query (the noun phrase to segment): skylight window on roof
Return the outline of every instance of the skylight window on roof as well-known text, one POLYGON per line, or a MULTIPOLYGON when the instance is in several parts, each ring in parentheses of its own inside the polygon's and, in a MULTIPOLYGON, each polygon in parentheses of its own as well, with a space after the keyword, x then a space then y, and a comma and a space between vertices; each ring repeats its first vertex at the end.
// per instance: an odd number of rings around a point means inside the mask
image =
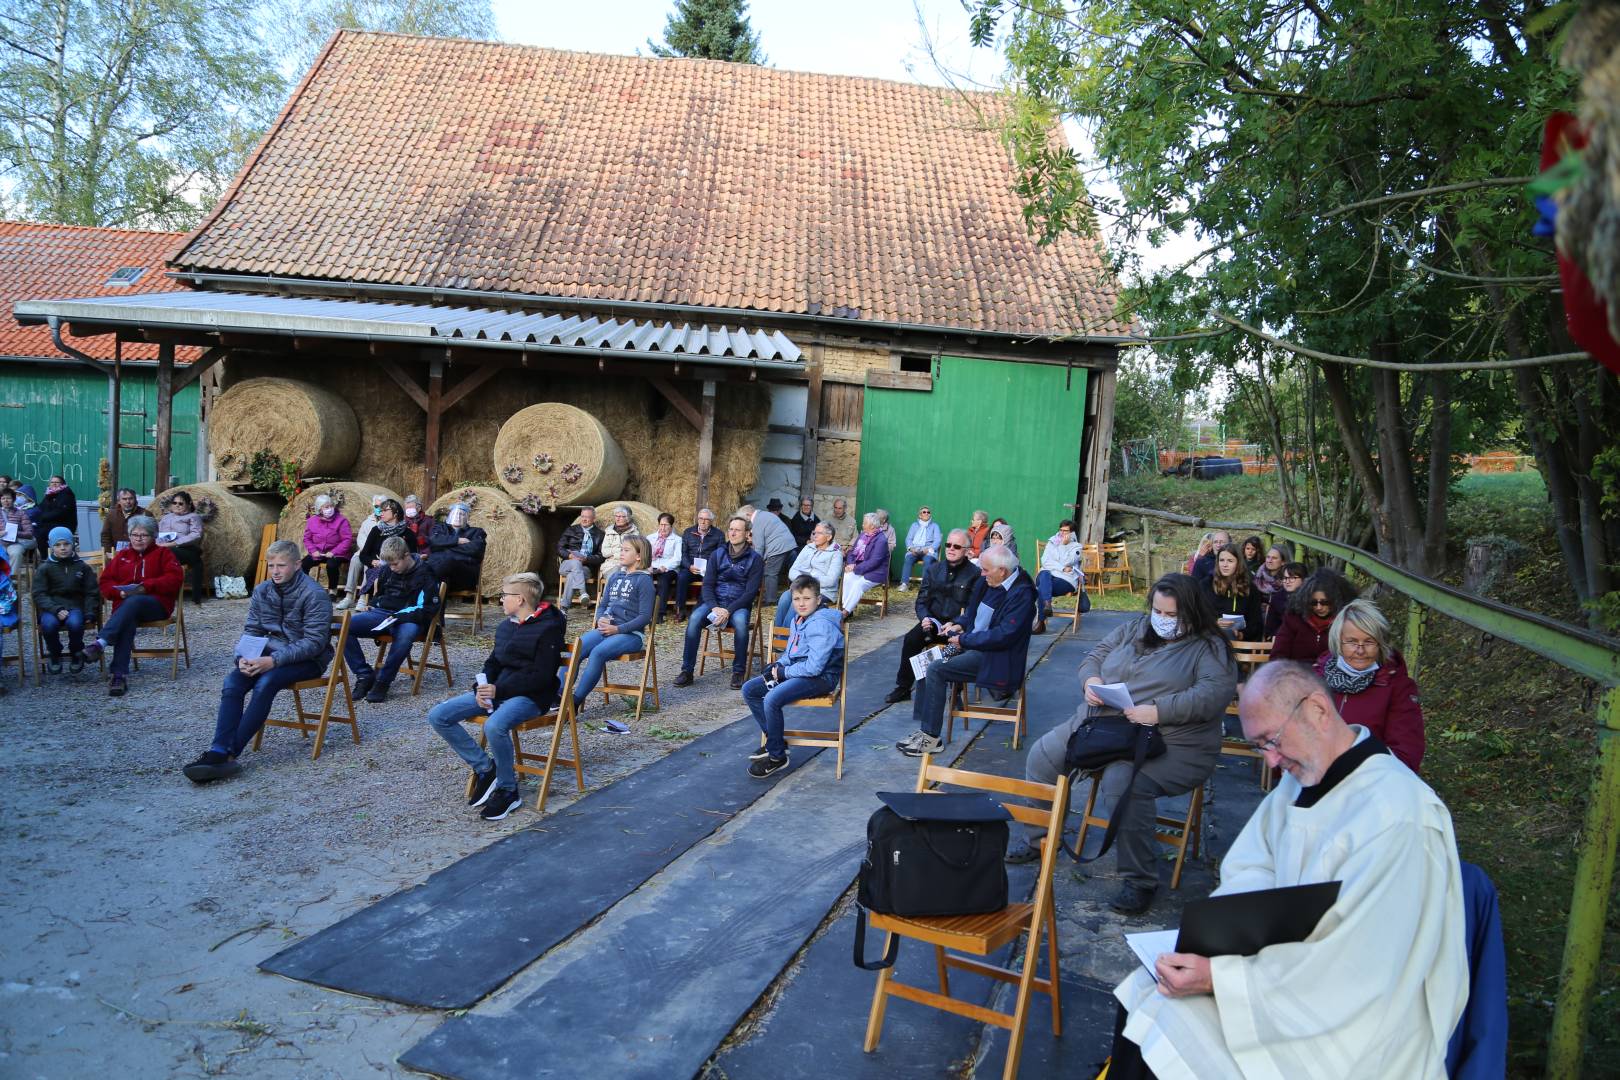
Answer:
POLYGON ((110 286, 119 285, 130 285, 136 282, 145 272, 146 268, 142 266, 124 266, 115 271, 106 281, 106 285, 110 286))

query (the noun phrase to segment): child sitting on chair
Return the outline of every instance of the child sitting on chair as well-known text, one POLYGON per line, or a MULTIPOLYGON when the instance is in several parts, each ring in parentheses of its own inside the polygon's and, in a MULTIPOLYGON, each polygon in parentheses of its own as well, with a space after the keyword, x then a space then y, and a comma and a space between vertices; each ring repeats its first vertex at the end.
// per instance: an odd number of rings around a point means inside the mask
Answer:
POLYGON ((817 578, 803 574, 792 582, 793 614, 787 647, 775 663, 743 686, 742 695, 765 737, 765 745, 750 756, 749 775, 762 779, 788 766, 783 707, 801 699, 831 695, 838 687, 845 644, 839 609, 821 606, 821 584, 817 578))

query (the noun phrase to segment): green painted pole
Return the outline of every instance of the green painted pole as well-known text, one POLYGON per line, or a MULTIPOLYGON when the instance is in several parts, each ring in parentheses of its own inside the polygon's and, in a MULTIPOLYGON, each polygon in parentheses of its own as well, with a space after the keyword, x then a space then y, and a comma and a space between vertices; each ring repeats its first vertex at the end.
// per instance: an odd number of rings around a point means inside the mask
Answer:
POLYGON ((1620 688, 1609 688, 1603 695, 1599 716, 1599 758, 1582 831, 1558 991, 1549 1042, 1546 1075, 1554 1080, 1571 1080, 1579 1076, 1586 1024, 1601 961, 1606 916, 1620 839, 1620 688))
POLYGON ((1422 638, 1423 608, 1415 599, 1410 601, 1404 656, 1409 675, 1416 680, 1418 675, 1421 653, 1422 638))

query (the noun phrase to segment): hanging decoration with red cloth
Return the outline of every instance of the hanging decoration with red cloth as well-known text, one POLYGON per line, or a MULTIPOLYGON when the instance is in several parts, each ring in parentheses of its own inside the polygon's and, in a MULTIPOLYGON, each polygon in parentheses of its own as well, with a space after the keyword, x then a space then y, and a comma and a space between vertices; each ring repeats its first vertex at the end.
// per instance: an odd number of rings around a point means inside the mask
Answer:
MULTIPOLYGON (((1539 236, 1556 236, 1560 208, 1559 195, 1584 177, 1585 167, 1582 154, 1589 142, 1576 117, 1567 113, 1554 113, 1546 122, 1541 157, 1541 175, 1528 189, 1542 215, 1533 232, 1539 236)), ((1611 371, 1620 374, 1620 344, 1612 333, 1609 307, 1598 295, 1585 271, 1558 245, 1556 254, 1562 286, 1567 323, 1574 341, 1611 371)))

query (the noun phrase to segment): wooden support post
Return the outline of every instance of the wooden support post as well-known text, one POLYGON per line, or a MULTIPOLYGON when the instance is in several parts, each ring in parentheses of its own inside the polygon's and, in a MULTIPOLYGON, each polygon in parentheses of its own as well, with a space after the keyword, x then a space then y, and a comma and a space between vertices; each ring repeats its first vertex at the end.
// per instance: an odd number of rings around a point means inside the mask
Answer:
POLYGON ((426 422, 424 464, 425 468, 424 501, 430 504, 437 498, 439 475, 444 361, 441 357, 429 360, 428 390, 426 396, 426 422))
POLYGON ((697 506, 694 512, 708 505, 712 465, 716 384, 714 380, 705 380, 703 384, 699 449, 698 457, 697 506))
POLYGON ((687 421, 695 431, 702 431, 702 417, 698 409, 692 405, 686 397, 665 379, 655 376, 649 378, 649 382, 687 421))
POLYGON ((121 367, 121 352, 122 340, 118 338, 115 342, 114 358, 110 380, 109 394, 110 400, 110 424, 109 467, 112 490, 109 500, 109 505, 116 502, 120 479, 119 459, 120 455, 119 447, 122 441, 121 426, 122 422, 121 393, 122 372, 121 367))
POLYGON ((1142 563, 1145 576, 1145 585, 1150 588, 1157 578, 1154 566, 1154 551, 1149 517, 1143 516, 1141 520, 1142 524, 1142 563))
POLYGON ((171 459, 172 417, 174 361, 175 346, 171 343, 159 344, 156 383, 157 414, 156 419, 154 491, 161 491, 169 486, 171 459))
POLYGON ((1415 600, 1410 600, 1405 647, 1403 655, 1409 674, 1413 679, 1417 678, 1421 654, 1424 607, 1415 600))
POLYGON ((1089 460, 1083 463, 1086 474, 1086 492, 1079 522, 1082 543, 1099 544, 1103 541, 1106 523, 1110 453, 1113 440, 1113 413, 1117 377, 1114 371, 1094 372, 1097 388, 1089 460))

